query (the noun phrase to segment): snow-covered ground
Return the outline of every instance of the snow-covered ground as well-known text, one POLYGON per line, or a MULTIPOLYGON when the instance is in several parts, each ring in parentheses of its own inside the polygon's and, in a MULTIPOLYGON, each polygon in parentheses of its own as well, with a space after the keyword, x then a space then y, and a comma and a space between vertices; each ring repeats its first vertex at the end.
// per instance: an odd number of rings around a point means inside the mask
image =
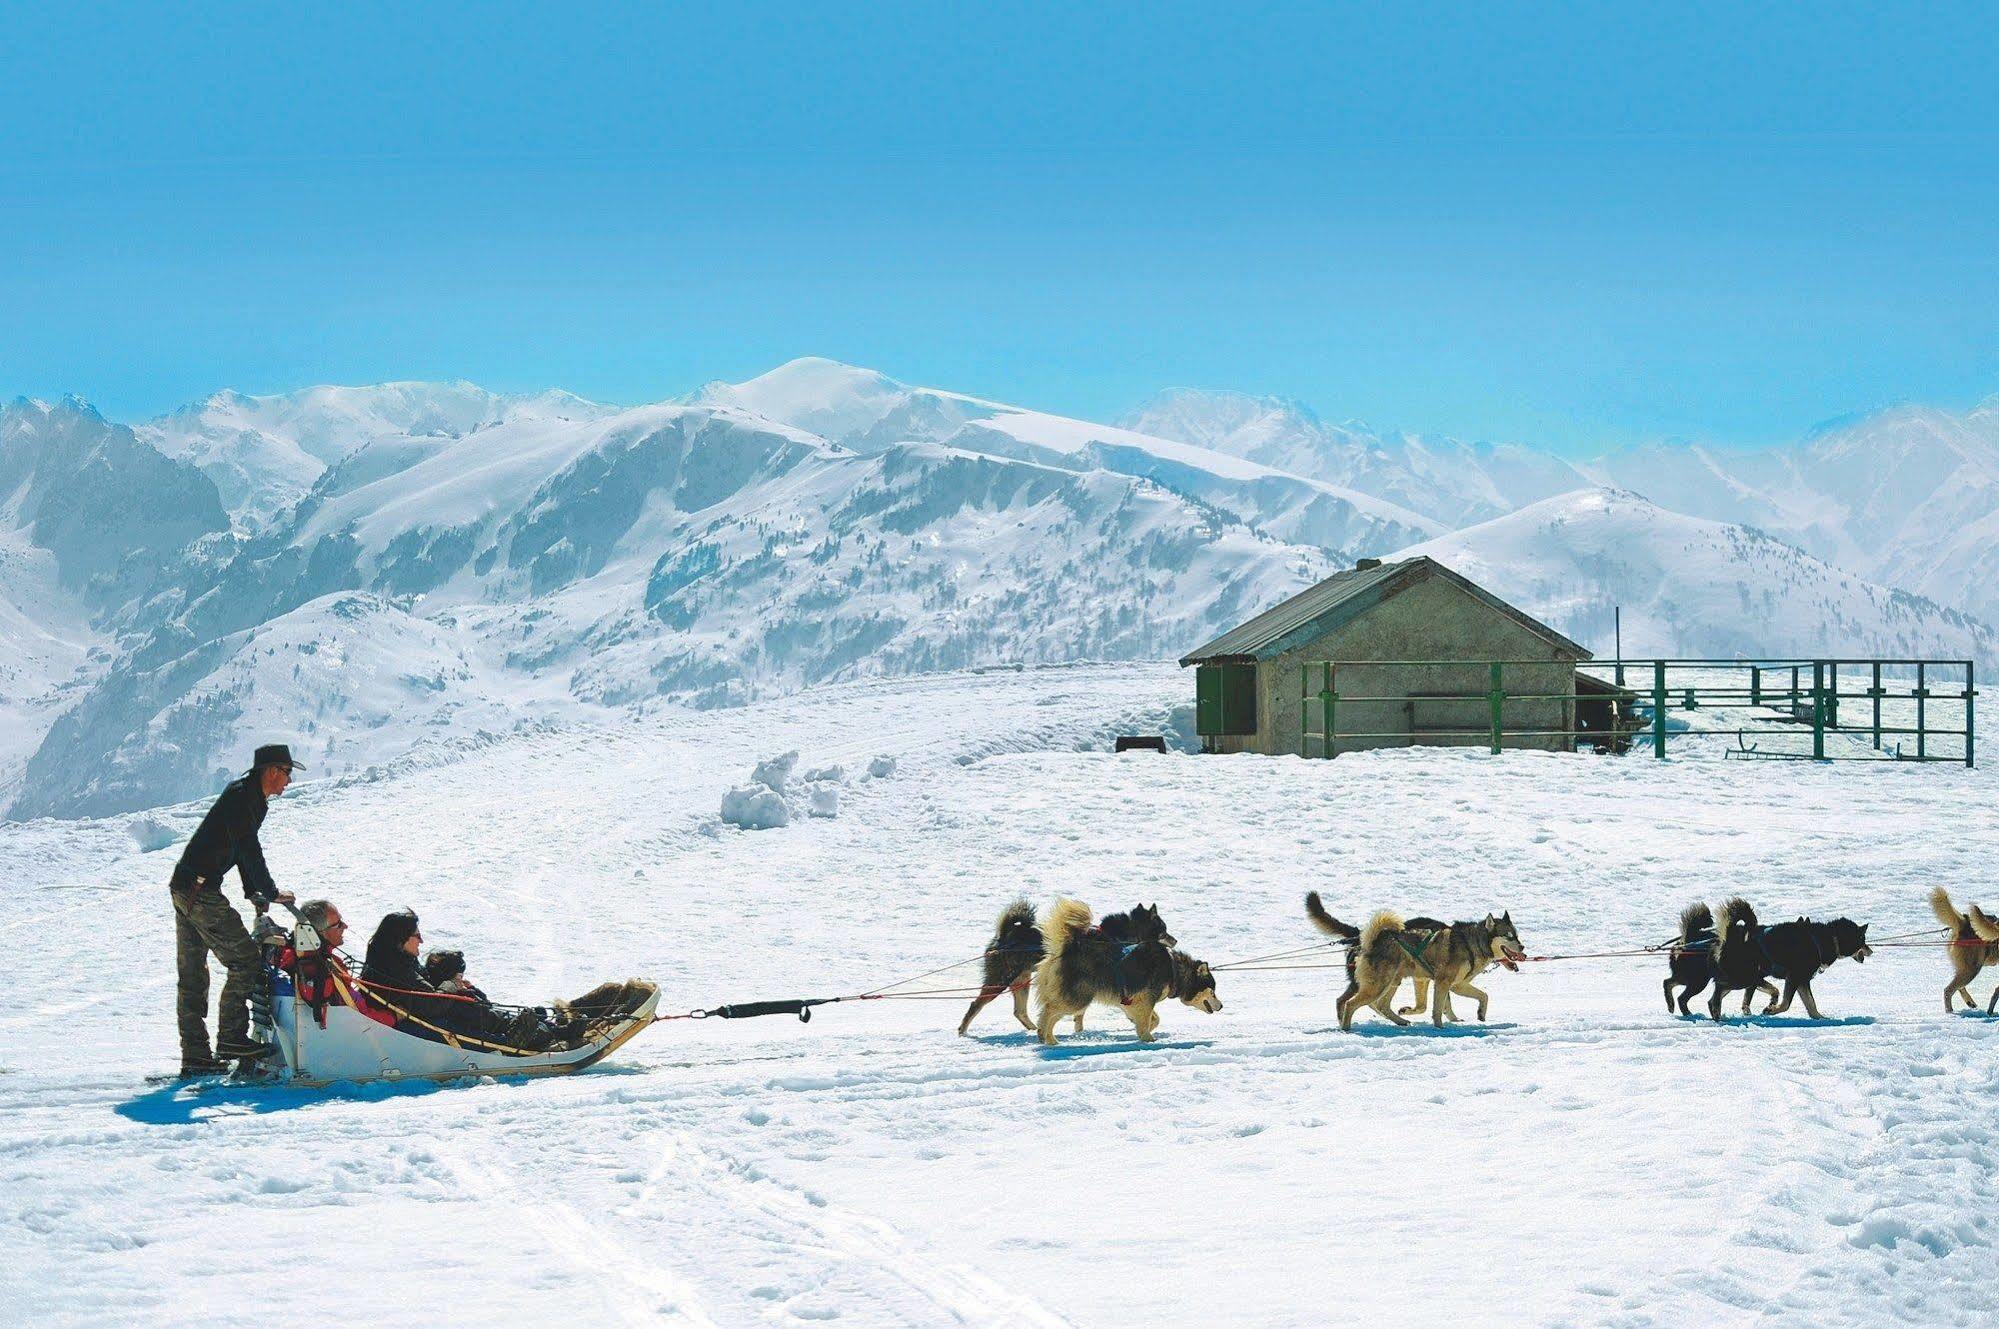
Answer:
MULTIPOLYGON (((191 805, 136 817, 0 826, 0 1322, 257 1324, 329 1312, 378 1324, 1158 1324, 1298 1325, 1466 1319, 1499 1324, 1991 1324, 1999 1310, 1991 1275, 1999 1026, 1941 1012, 1942 953, 1907 948, 1839 965, 1816 986, 1828 1018, 1705 1025, 1665 1014, 1662 960, 1571 960, 1492 977, 1493 1023, 1446 1032, 1335 1028, 1332 970, 1221 975, 1222 1014, 1170 1009, 1160 1045, 1139 1047, 1115 1011, 1047 1053, 996 1005, 960 1040, 956 999, 830 1006, 812 1020, 663 1023, 593 1072, 567 1080, 320 1092, 225 1090, 191 1096, 142 1081, 174 1060, 167 847, 201 811, 191 805)), ((1346 756, 1337 761, 1108 754, 1108 736, 1182 721, 1192 679, 1167 666, 1032 670, 846 685, 725 712, 662 714, 612 730, 541 729, 296 788, 273 810, 264 839, 281 884, 335 899, 359 927, 405 903, 501 999, 538 1000, 632 972, 659 979, 673 1011, 743 999, 855 992, 977 952, 1006 899, 1074 894, 1103 909, 1156 900, 1187 950, 1216 962, 1314 942, 1298 900, 1312 886, 1348 918, 1383 904, 1459 916, 1506 906, 1536 955, 1627 948, 1667 937, 1684 902, 1747 893, 1769 919, 1847 912, 1885 935, 1934 926, 1922 897, 1934 883, 1993 905, 1994 781, 1986 770, 1424 751, 1346 756), (803 767, 846 766, 840 815, 752 833, 718 824, 720 797, 761 759, 795 747, 803 767)))

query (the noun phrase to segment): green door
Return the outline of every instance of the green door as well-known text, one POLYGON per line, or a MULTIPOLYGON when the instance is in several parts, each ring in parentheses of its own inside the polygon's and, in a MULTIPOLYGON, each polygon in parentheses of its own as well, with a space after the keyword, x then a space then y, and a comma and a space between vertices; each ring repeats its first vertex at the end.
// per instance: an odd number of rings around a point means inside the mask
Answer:
POLYGON ((1247 663, 1197 665, 1197 702, 1196 729, 1199 736, 1250 735, 1256 733, 1256 665, 1247 663))

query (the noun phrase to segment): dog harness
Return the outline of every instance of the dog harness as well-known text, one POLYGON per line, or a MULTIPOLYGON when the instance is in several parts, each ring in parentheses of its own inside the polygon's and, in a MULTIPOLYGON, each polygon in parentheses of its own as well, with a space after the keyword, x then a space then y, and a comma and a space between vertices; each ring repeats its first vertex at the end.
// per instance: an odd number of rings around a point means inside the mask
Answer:
POLYGON ((1439 933, 1429 932, 1422 934, 1423 940, 1420 946, 1412 946, 1405 938, 1410 934, 1398 929, 1394 935, 1398 944, 1427 977, 1433 976, 1433 971, 1423 955, 1439 933))

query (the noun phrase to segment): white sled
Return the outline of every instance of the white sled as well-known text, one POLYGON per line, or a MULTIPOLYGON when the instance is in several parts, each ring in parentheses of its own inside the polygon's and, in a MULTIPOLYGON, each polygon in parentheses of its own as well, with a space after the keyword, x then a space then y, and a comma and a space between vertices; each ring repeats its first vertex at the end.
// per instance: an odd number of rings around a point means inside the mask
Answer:
POLYGON ((293 979, 278 972, 272 978, 273 1033, 284 1063, 283 1080, 311 1088, 339 1082, 446 1080, 474 1076, 541 1076, 573 1073, 596 1063, 651 1024, 661 995, 655 986, 636 1009, 591 1031, 593 1038, 578 1047, 537 1053, 488 1050, 460 1042, 434 1041, 382 1024, 349 1005, 328 1003, 323 1028, 309 1006, 296 1000, 293 979))

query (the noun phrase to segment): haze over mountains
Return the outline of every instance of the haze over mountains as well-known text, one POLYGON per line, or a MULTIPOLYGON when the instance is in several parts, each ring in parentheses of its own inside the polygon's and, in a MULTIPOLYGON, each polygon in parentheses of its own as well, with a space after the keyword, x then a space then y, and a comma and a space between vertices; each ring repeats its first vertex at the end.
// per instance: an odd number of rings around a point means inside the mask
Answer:
POLYGON ((676 401, 619 409, 556 392, 510 397, 466 384, 398 383, 251 397, 227 391, 135 428, 106 421, 81 402, 16 402, 0 410, 0 791, 13 817, 108 814, 202 794, 263 737, 289 737, 316 774, 364 770, 429 739, 451 743, 550 717, 608 718, 657 705, 715 706, 830 679, 987 665, 1167 657, 1358 557, 1418 550, 1440 558, 1588 644, 1607 649, 1609 605, 1623 604, 1630 653, 1875 653, 1995 657, 1984 615, 1999 615, 1999 406, 1964 414, 1903 406, 1819 431, 1791 448, 1751 453, 1666 445, 1579 463, 1536 451, 1327 425, 1294 402, 1179 389, 1159 395, 1114 426, 1078 421, 806 358, 741 384, 711 384, 676 401))

